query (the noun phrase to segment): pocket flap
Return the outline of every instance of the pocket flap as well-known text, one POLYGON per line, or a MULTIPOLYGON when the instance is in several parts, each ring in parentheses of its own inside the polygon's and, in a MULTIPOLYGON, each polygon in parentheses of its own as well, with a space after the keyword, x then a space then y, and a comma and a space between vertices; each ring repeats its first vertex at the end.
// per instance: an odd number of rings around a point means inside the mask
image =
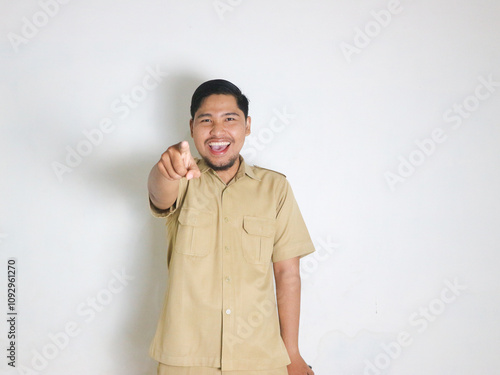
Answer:
POLYGON ((201 211, 197 209, 191 208, 185 208, 181 210, 179 215, 178 220, 182 225, 196 226, 200 226, 209 225, 213 221, 214 217, 213 213, 206 211, 201 211))
POLYGON ((243 223, 243 228, 248 234, 255 235, 259 236, 270 237, 274 236, 275 228, 275 224, 273 219, 264 218, 249 216, 244 216, 243 223))

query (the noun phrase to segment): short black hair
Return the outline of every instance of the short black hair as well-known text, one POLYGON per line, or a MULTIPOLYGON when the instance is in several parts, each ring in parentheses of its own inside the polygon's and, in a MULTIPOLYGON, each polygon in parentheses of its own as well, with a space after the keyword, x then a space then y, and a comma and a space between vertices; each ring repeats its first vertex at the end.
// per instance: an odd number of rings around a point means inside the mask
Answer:
POLYGON ((203 83, 197 88, 193 94, 190 108, 191 118, 193 119, 196 112, 201 105, 203 100, 207 97, 214 94, 230 95, 235 97, 238 107, 244 114, 246 120, 248 116, 248 112, 249 102, 247 98, 236 85, 226 80, 220 79, 214 79, 203 83))

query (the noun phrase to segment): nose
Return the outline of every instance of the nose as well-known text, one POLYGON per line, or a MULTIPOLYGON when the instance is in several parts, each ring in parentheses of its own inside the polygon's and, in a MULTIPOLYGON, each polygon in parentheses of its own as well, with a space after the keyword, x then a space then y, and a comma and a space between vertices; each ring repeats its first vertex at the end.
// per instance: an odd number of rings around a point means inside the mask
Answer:
POLYGON ((210 134, 214 136, 217 136, 224 133, 225 132, 225 128, 222 120, 215 120, 214 119, 213 124, 210 134))

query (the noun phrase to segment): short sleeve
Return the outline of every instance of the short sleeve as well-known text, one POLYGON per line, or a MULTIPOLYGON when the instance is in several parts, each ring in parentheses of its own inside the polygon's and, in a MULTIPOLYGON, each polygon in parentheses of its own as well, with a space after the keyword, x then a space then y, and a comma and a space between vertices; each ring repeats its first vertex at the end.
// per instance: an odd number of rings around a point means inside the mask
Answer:
POLYGON ((156 207, 153 203, 149 197, 149 204, 152 215, 158 218, 164 218, 168 217, 174 213, 177 209, 182 201, 185 194, 187 184, 187 180, 183 177, 179 182, 179 189, 178 194, 176 200, 170 208, 162 210, 156 207))
POLYGON ((298 256, 301 258, 315 251, 312 241, 294 196, 290 185, 285 178, 284 183, 280 195, 277 207, 275 240, 272 261, 275 262, 292 258, 298 256))

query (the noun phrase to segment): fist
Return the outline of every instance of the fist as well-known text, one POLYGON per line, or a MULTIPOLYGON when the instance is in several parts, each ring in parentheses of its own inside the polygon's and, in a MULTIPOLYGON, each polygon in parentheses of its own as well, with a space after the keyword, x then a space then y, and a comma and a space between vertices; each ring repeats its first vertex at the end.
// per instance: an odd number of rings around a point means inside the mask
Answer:
POLYGON ((183 176, 188 180, 195 178, 199 178, 201 174, 199 169, 192 155, 191 156, 189 145, 187 141, 183 141, 175 145, 169 147, 162 155, 159 162, 157 164, 158 169, 163 176, 169 180, 180 180, 183 176))

